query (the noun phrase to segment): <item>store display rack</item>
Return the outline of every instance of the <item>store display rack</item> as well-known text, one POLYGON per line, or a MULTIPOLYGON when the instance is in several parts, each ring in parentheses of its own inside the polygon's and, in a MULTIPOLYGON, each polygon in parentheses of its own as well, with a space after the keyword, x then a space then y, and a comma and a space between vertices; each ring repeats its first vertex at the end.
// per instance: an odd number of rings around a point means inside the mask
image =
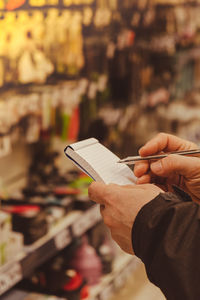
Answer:
MULTIPOLYGON (((107 300, 113 296, 115 292, 119 289, 124 285, 128 278, 141 264, 140 260, 135 257, 133 258, 132 256, 125 254, 121 254, 115 261, 112 273, 109 274, 102 277, 101 282, 95 286, 90 288, 90 295, 88 300, 107 300)), ((0 298, 3 300, 22 300, 29 294, 20 290, 13 289, 8 293, 0 298)), ((57 298, 58 300, 61 298, 57 298)))
MULTIPOLYGON (((31 299, 35 299, 33 297, 33 294, 31 294, 28 292, 16 289, 12 289, 9 293, 6 293, 6 295, 2 296, 1 300, 26 300, 27 298, 31 299)), ((42 299, 51 300, 66 300, 63 298, 53 296, 45 295, 44 296, 42 299)), ((39 294, 34 294, 34 296, 39 297, 40 300, 41 298, 39 294)))
POLYGON ((191 5, 189 6, 194 5, 198 5, 199 3, 199 1, 195 0, 189 0, 191 1, 179 0, 178 1, 176 0, 177 1, 171 0, 155 0, 154 3, 154 5, 167 6, 182 6, 191 5))
POLYGON ((126 254, 121 254, 115 261, 112 273, 107 275, 102 278, 101 283, 92 288, 91 288, 89 300, 106 300, 111 298, 116 292, 119 289, 124 285, 131 274, 141 265, 141 261, 137 258, 126 254))
POLYGON ((56 226, 52 228, 48 234, 36 242, 32 245, 25 248, 24 253, 20 254, 12 261, 0 267, 0 296, 3 294, 24 278, 29 276, 35 269, 52 257, 58 252, 63 249, 71 243, 74 238, 82 236, 86 232, 91 228, 101 221, 101 217, 98 204, 93 206, 85 212, 77 211, 70 214, 60 222, 56 226))

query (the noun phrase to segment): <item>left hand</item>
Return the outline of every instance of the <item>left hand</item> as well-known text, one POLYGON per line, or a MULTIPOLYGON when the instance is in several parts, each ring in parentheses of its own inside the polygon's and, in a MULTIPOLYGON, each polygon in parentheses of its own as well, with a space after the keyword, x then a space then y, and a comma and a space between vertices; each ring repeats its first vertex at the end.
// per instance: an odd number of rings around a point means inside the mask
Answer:
POLYGON ((113 184, 106 185, 102 183, 97 183, 95 182, 90 185, 89 190, 89 196, 91 200, 101 205, 101 212, 104 222, 109 228, 111 232, 112 237, 124 251, 130 254, 134 254, 132 243, 132 228, 136 217, 139 212, 143 206, 152 200, 162 192, 163 192, 160 188, 152 184, 136 185, 121 186, 113 184))

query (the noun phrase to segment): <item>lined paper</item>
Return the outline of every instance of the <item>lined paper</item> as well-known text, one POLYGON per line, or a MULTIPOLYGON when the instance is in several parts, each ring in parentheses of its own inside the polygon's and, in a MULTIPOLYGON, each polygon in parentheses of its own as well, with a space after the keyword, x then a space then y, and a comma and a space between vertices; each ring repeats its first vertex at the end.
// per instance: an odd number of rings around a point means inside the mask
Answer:
MULTIPOLYGON (((113 183, 121 185, 133 184, 137 180, 133 173, 128 166, 124 165, 118 163, 119 158, 109 150, 97 141, 97 143, 93 143, 88 147, 79 148, 79 149, 75 151, 81 157, 87 162, 90 166, 103 180, 105 184, 113 183)), ((87 164, 83 164, 83 168, 87 169, 87 164)))
POLYGON ((82 141, 80 141, 76 143, 70 145, 71 148, 77 152, 79 150, 83 148, 85 148, 97 143, 99 143, 99 141, 97 139, 93 138, 88 138, 90 139, 86 139, 82 141))

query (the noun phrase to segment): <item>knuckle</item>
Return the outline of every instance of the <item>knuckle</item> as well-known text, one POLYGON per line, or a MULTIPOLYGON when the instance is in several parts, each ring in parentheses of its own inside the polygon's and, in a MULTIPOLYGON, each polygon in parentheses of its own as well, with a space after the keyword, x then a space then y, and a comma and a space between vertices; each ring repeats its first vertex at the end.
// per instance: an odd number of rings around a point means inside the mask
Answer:
POLYGON ((163 132, 161 132, 157 134, 157 137, 160 139, 166 138, 167 134, 163 132))
POLYGON ((138 164, 134 166, 134 171, 133 169, 135 176, 140 176, 141 172, 141 166, 142 165, 138 164))
POLYGON ((141 162, 136 162, 135 167, 134 165, 134 170, 140 169, 141 165, 141 162))
POLYGON ((171 172, 174 168, 176 164, 176 167, 179 163, 176 157, 175 159, 173 155, 169 155, 168 157, 162 160, 161 161, 161 165, 162 163, 163 170, 171 170, 171 172))
MULTIPOLYGON (((167 158, 162 160, 163 165, 166 166, 167 165, 171 168, 173 166, 174 162, 174 155, 169 155, 167 158)), ((176 160, 177 162, 177 158, 175 158, 176 160)))
POLYGON ((162 169, 161 172, 163 172, 166 168, 167 167, 169 169, 171 165, 171 163, 169 157, 166 159, 162 159, 161 162, 162 169))

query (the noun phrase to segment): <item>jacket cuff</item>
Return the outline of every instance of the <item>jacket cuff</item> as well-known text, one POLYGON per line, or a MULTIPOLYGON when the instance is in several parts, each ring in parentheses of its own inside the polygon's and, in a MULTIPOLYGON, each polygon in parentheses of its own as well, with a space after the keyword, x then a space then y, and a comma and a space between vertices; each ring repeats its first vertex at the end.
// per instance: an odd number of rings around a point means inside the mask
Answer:
POLYGON ((160 193, 157 197, 147 204, 143 206, 141 210, 139 212, 136 218, 132 228, 132 246, 135 254, 142 259, 141 254, 141 250, 144 246, 143 239, 146 235, 148 235, 149 230, 149 226, 154 226, 154 222, 156 222, 156 219, 162 217, 160 216, 164 213, 162 212, 165 211, 176 203, 192 201, 191 197, 187 194, 181 189, 179 187, 173 186, 174 192, 174 193, 169 192, 165 193, 160 193), (152 221, 153 223, 151 224, 152 221))

